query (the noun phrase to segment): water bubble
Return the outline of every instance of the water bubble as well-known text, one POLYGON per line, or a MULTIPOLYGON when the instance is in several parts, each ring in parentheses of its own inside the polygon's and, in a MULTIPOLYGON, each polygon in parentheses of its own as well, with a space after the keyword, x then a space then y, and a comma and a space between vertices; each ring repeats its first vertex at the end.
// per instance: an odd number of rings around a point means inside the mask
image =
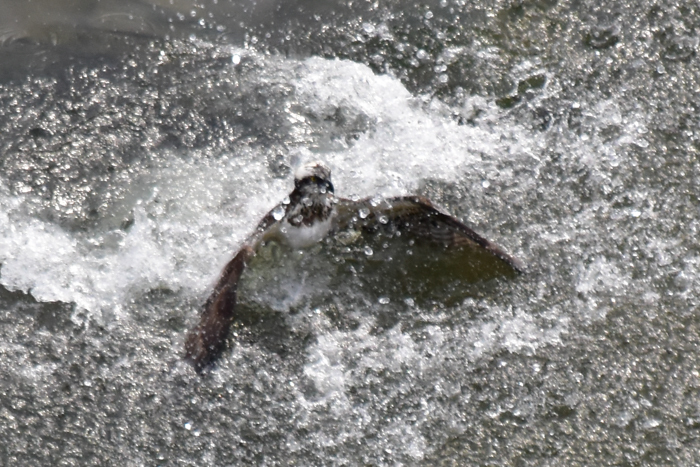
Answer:
POLYGON ((661 425, 661 421, 657 419, 651 418, 646 421, 642 426, 646 429, 652 429, 657 427, 661 425))
POLYGON ((421 49, 419 49, 416 53, 416 58, 419 60, 425 60, 427 59, 429 55, 428 54, 425 50, 421 49))
POLYGON ((614 26, 595 26, 585 33, 583 39, 584 44, 594 49, 604 49, 613 46, 618 43, 619 39, 620 31, 618 27, 613 25, 614 26))
POLYGON ((189 431, 192 429, 193 423, 190 421, 189 421, 184 424, 184 428, 189 431))
POLYGON ((408 297, 403 300, 405 304, 411 307, 412 307, 415 305, 415 301, 412 298, 408 297))
POLYGON ((698 45, 698 39, 690 36, 672 36, 667 42, 666 49, 662 56, 669 61, 686 61, 692 58, 698 45))
POLYGON ((370 23, 363 23, 362 26, 363 30, 368 34, 372 34, 375 30, 375 26, 370 23))
POLYGON ((232 62, 235 66, 236 65, 240 64, 241 60, 241 56, 237 54, 234 54, 232 57, 232 62))
POLYGON ((433 18, 433 13, 431 11, 427 11, 424 16, 426 20, 427 18, 428 20, 433 18))
POLYGON ((289 196, 285 196, 282 201, 282 204, 287 205, 292 201, 290 199, 289 196))
POLYGON ((385 305, 390 303, 390 298, 386 297, 380 297, 378 300, 379 303, 385 305))
POLYGON ((278 205, 272 212, 272 214, 275 220, 279 221, 280 220, 284 217, 285 213, 285 209, 282 205, 278 205))
POLYGON ((367 246, 365 246, 364 251, 365 255, 370 256, 374 255, 373 254, 373 251, 371 247, 367 246))
POLYGON ((387 216, 385 215, 381 215, 379 218, 379 222, 382 224, 387 224, 389 220, 387 216))
POLYGON ((485 188, 489 188, 490 186, 490 182, 487 180, 483 180, 482 183, 482 187, 485 188))
POLYGON ((360 218, 364 219, 367 218, 370 212, 369 209, 365 208, 361 208, 359 211, 359 214, 360 218))

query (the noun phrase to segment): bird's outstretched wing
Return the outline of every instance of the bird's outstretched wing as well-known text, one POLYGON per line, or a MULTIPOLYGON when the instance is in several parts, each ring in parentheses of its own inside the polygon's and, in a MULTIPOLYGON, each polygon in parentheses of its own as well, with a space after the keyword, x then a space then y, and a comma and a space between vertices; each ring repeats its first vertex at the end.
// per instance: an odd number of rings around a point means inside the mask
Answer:
POLYGON ((364 237, 393 238, 402 237, 407 245, 425 246, 435 258, 434 268, 471 282, 477 282, 495 277, 512 276, 525 271, 523 264, 515 258, 506 253, 501 247, 479 235, 460 221, 440 211, 426 198, 414 196, 388 198, 371 198, 355 201, 341 199, 337 204, 336 231, 340 232, 350 230, 361 231, 364 237))
MULTIPOLYGON (((376 198, 357 201, 339 199, 335 209, 334 226, 330 234, 343 244, 349 238, 361 237, 366 246, 374 245, 376 254, 363 265, 370 277, 388 278, 400 268, 398 284, 404 283, 410 289, 415 281, 420 281, 427 288, 438 282, 424 281, 427 275, 448 277, 467 282, 477 282, 497 277, 509 277, 525 271, 523 265, 495 244, 482 237, 456 219, 437 210, 427 199, 419 197, 376 198), (427 248, 411 256, 413 249, 419 249, 427 248), (372 277, 373 267, 378 274, 372 277), (404 257, 397 258, 397 252, 404 257)), ((188 334, 185 345, 186 358, 192 362, 199 373, 217 359, 225 348, 226 341, 235 315, 237 289, 243 272, 263 244, 276 238, 275 220, 272 214, 278 207, 266 216, 223 271, 219 280, 203 308, 199 324, 188 334)), ((375 285, 383 290, 390 280, 378 280, 375 285)))
POLYGON ((226 341, 230 328, 235 316, 234 311, 236 304, 237 289, 241 276, 247 265, 254 256, 275 220, 272 214, 273 210, 268 213, 259 224, 255 232, 246 240, 241 248, 223 270, 220 277, 213 291, 203 306, 200 321, 196 327, 190 331, 185 341, 186 359, 190 361, 199 373, 217 359, 225 348, 226 341))

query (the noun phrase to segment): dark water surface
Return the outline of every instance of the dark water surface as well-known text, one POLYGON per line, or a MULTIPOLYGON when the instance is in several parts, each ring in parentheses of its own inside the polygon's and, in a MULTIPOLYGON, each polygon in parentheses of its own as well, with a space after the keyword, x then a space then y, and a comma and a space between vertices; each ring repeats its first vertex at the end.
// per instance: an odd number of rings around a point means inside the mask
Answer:
POLYGON ((700 165, 700 66, 698 62, 700 7, 693 1, 558 2, 554 1, 326 2, 42 1, 0 3, 0 440, 1 465, 620 465, 700 465, 700 247, 700 165), (294 165, 317 158, 330 165, 339 196, 424 194, 529 265, 528 275, 430 299, 381 293, 402 288, 380 278, 367 290, 323 267, 307 275, 292 267, 262 268, 250 276, 229 348, 219 365, 201 379, 182 359, 183 340, 219 271, 260 218, 291 190, 294 165))

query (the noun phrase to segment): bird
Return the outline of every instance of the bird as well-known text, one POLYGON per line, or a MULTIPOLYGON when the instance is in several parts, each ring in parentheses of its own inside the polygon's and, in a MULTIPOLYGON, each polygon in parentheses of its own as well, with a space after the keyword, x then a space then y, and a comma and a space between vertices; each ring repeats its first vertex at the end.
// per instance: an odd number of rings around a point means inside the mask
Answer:
POLYGON ((416 242, 439 246, 450 257, 458 258, 450 267, 439 264, 440 268, 469 276, 474 281, 504 275, 517 275, 525 272, 525 266, 497 245, 481 236, 457 219, 441 211, 428 199, 422 196, 376 197, 354 200, 336 197, 329 167, 320 162, 309 162, 298 167, 294 174, 294 188, 287 198, 265 215, 221 273, 217 282, 202 308, 199 322, 188 334, 185 341, 185 359, 190 362, 199 374, 214 363, 225 349, 230 328, 235 319, 238 285, 248 265, 262 246, 274 242, 294 250, 307 248, 331 237, 336 237, 343 245, 359 237, 378 237, 395 242, 401 237, 413 246, 416 242), (456 252, 466 252, 467 256, 456 256, 456 252))

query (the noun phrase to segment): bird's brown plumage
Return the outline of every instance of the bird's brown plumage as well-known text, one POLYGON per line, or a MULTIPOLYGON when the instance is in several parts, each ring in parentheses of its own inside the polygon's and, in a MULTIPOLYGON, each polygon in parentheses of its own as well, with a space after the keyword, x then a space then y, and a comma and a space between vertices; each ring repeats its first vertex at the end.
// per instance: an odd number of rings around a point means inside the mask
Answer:
POLYGON ((278 226, 280 222, 289 222, 289 226, 298 225, 309 225, 319 220, 323 216, 334 216, 328 236, 351 230, 361 235, 369 235, 379 232, 389 232, 391 237, 399 233, 402 237, 444 246, 447 251, 466 250, 476 262, 472 268, 478 274, 469 277, 480 277, 479 267, 489 272, 484 278, 525 272, 523 265, 497 245, 482 237, 458 220, 436 209, 428 199, 414 196, 378 199, 370 198, 357 201, 332 197, 332 186, 328 178, 326 185, 330 190, 330 198, 325 190, 313 196, 324 196, 334 202, 332 210, 319 207, 323 202, 307 210, 298 205, 309 192, 304 192, 306 180, 315 187, 325 180, 307 179, 297 180, 295 189, 290 195, 290 203, 276 207, 262 219, 257 228, 223 270, 218 282, 204 305, 199 324, 188 334, 185 345, 187 359, 193 363, 197 371, 201 371, 216 360, 224 349, 228 333, 235 317, 237 287, 246 266, 255 255, 260 245, 268 241, 285 241, 278 226), (285 211, 285 218, 276 220, 273 214, 281 206, 285 211), (305 217, 301 220, 297 218, 300 214, 305 217), (293 222, 290 213, 296 217, 293 222))

